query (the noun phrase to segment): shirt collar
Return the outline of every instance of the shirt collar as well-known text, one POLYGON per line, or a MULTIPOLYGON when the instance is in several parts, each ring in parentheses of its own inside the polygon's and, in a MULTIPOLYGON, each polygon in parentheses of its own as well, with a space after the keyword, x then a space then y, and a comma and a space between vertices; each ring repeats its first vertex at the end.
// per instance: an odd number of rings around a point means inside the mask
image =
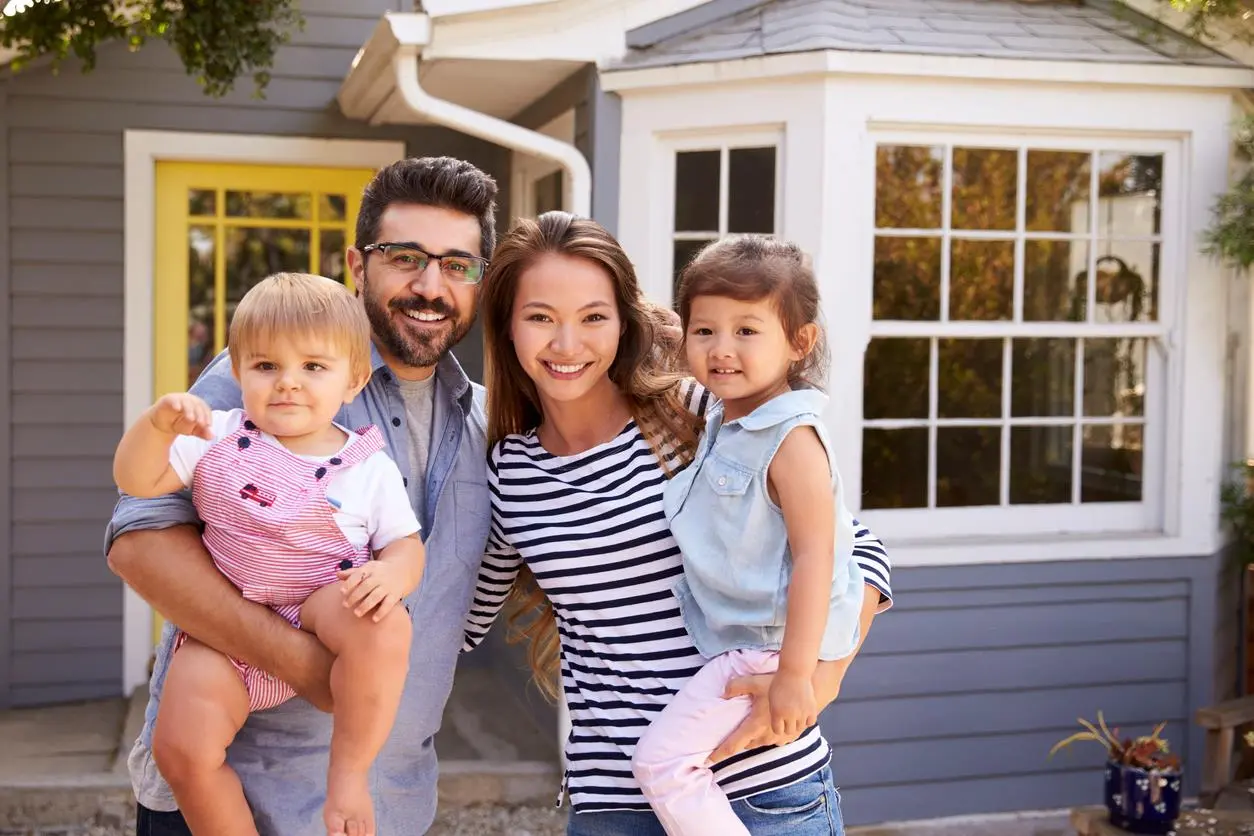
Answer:
MULTIPOLYGON (((471 382, 455 356, 449 351, 437 363, 435 374, 437 384, 451 394, 453 400, 457 401, 465 412, 469 413, 473 396, 471 382)), ((372 340, 371 351, 372 375, 388 368, 386 362, 372 340)))
POLYGON ((819 389, 803 388, 789 391, 774 398, 761 405, 748 415, 727 423, 736 424, 750 431, 762 430, 776 425, 801 413, 810 413, 821 414, 826 406, 829 397, 819 389))

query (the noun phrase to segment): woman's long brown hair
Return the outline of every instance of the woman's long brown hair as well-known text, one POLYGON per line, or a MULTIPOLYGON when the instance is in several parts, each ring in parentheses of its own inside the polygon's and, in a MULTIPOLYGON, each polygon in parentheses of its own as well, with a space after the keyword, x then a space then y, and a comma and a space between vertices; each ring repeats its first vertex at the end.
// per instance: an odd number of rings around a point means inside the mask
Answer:
MULTIPOLYGON (((676 370, 681 351, 681 334, 669 311, 643 299, 632 263, 616 239, 596 222, 554 210, 534 220, 520 220, 498 245, 482 286, 480 307, 484 320, 489 449, 510 434, 525 433, 540 427, 543 417, 535 385, 522 368, 509 335, 519 277, 540 257, 549 254, 585 259, 600 266, 613 282, 616 302, 624 330, 608 376, 626 397, 634 420, 668 473, 674 460, 691 460, 700 426, 682 400, 680 385, 684 378, 676 370)), ((537 685, 546 696, 555 700, 559 693, 560 648, 553 607, 525 566, 513 586, 507 604, 515 608, 510 618, 510 642, 529 641, 528 658, 537 685)))

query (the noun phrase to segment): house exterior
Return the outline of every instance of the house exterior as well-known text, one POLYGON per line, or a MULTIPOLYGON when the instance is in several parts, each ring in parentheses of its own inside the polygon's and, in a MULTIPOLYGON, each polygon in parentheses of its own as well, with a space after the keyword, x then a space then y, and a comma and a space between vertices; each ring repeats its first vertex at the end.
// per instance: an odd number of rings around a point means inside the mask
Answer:
MULTIPOLYGON (((560 206, 592 215, 620 236, 652 298, 670 301, 675 273, 704 242, 730 232, 764 231, 794 239, 815 256, 833 359, 829 423, 857 512, 889 545, 897 603, 876 625, 837 702, 823 715, 850 824, 1067 806, 1098 800, 1098 751, 1045 758, 1050 746, 1099 710, 1128 731, 1166 720, 1171 741, 1198 765, 1203 735, 1190 722, 1195 708, 1235 693, 1238 610, 1219 520, 1219 484, 1247 444, 1251 301, 1245 282, 1199 252, 1212 201, 1229 183, 1231 120, 1247 107, 1254 70, 1117 4, 985 0, 426 0, 304 0, 307 25, 280 54, 265 100, 252 99, 247 82, 224 100, 206 99, 164 47, 104 49, 92 74, 36 68, 0 75, 0 307, 7 351, 0 366, 0 532, 0 708, 126 694, 146 680, 155 616, 106 569, 100 542, 115 496, 109 465, 120 431, 160 392, 183 387, 223 343, 230 310, 251 282, 278 268, 310 269, 340 278, 360 188, 375 168, 403 155, 456 154, 491 172, 502 186, 500 223, 560 206)), ((474 378, 482 372, 475 332, 457 351, 474 378)), ((518 682, 514 662, 500 661, 502 678, 518 682)))

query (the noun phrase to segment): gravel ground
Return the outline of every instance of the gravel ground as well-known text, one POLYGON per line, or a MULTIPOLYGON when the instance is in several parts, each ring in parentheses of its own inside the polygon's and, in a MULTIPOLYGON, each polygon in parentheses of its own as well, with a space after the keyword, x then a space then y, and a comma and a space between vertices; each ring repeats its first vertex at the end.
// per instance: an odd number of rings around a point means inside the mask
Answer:
MULTIPOLYGON (((480 805, 444 811, 426 836, 562 836, 565 832, 566 812, 552 807, 510 807, 491 805, 480 805)), ((96 817, 95 821, 74 825, 28 829, 0 829, 0 836, 135 836, 134 823, 130 816, 112 812, 105 812, 96 817)))

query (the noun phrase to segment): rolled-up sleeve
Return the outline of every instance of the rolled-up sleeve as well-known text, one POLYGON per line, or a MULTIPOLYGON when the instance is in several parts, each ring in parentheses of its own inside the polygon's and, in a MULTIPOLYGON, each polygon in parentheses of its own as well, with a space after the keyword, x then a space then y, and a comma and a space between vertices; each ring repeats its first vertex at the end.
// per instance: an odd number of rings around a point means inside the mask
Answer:
MULTIPOLYGON (((120 498, 106 527, 103 552, 107 555, 117 537, 133 531, 158 530, 184 524, 201 524, 188 489, 154 498, 138 498, 119 492, 120 498)), ((242 399, 238 385, 233 376, 228 353, 225 349, 206 367, 190 391, 207 402, 211 409, 225 411, 242 407, 242 399)))

